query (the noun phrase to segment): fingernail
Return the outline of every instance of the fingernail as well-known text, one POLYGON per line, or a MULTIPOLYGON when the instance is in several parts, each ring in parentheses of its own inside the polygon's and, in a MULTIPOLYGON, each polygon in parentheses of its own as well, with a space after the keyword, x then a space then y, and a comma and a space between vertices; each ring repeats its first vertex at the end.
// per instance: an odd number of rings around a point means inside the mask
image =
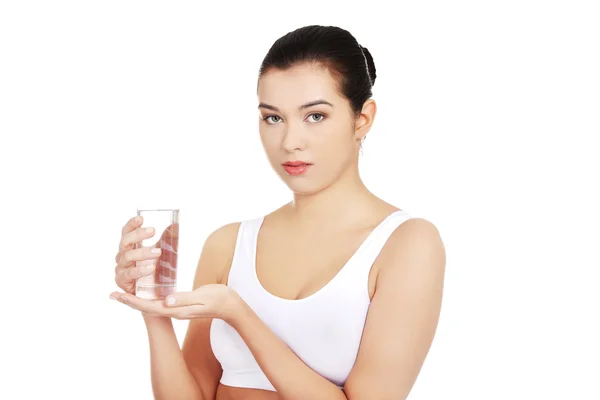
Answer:
POLYGON ((151 253, 157 254, 161 252, 161 249, 159 248, 152 248, 151 251, 151 253))
POLYGON ((150 264, 150 265, 145 266, 145 269, 148 271, 153 271, 155 269, 155 265, 154 264, 150 264))
POLYGON ((113 295, 111 293, 110 298, 110 299, 117 300, 117 298, 113 295))
POLYGON ((167 304, 170 305, 174 305, 176 301, 175 298, 171 297, 168 297, 167 300, 167 304))
POLYGON ((148 233, 152 233, 154 230, 154 228, 150 227, 146 228, 145 227, 145 231, 148 233))
POLYGON ((136 224, 137 223, 141 222, 141 216, 137 216, 135 219, 136 224))

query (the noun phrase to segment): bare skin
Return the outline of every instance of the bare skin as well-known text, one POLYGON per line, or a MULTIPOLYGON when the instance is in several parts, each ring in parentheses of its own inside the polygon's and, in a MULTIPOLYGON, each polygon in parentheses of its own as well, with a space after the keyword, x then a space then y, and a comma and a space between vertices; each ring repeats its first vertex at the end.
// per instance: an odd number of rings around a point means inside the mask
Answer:
MULTIPOLYGON (((368 282, 371 302, 356 361, 342 391, 312 370, 287 348, 226 285, 240 222, 228 224, 217 229, 207 238, 201 253, 191 295, 202 291, 204 311, 192 315, 183 308, 171 308, 142 301, 129 294, 121 296, 114 292, 118 299, 143 312, 148 329, 151 348, 153 387, 156 399, 188 398, 228 400, 316 399, 405 399, 413 386, 432 342, 440 313, 445 263, 445 250, 436 227, 426 219, 414 218, 403 223, 392 233, 372 267, 368 282), (209 333, 212 320, 215 315, 229 323, 239 332, 277 392, 256 389, 231 387, 219 384, 222 369, 212 352, 209 333), (190 319, 188 330, 180 352, 171 323, 171 317, 190 319)), ((361 141, 370 130, 376 114, 376 105, 372 99, 367 100, 358 116, 352 114, 347 100, 337 92, 335 81, 330 73, 317 65, 304 64, 285 70, 271 70, 261 77, 258 91, 260 137, 268 159, 276 173, 293 193, 293 201, 266 215, 258 236, 256 266, 260 283, 268 292, 285 299, 302 299, 318 291, 335 276, 373 229, 386 217, 399 209, 371 193, 361 180, 358 170, 358 156, 361 141), (296 176, 287 173, 281 163, 298 160, 312 164, 304 174, 296 176), (302 107, 309 102, 323 99, 330 103, 302 107)), ((117 271, 119 287, 127 288, 129 277, 143 274, 126 263, 117 271)), ((129 250, 136 226, 130 221, 123 230, 127 243, 121 243, 117 261, 129 250)), ((151 255, 139 253, 138 259, 150 259, 151 255)))
MULTIPOLYGON (((294 229, 290 221, 293 206, 288 204, 266 216, 258 236, 257 257, 257 274, 262 286, 269 292, 281 298, 297 300, 311 295, 323 287, 335 276, 377 224, 390 214, 399 209, 383 201, 373 198, 373 205, 370 215, 364 216, 362 224, 350 222, 348 226, 332 227, 326 231, 314 228, 294 229)), ((219 383, 216 400, 260 400, 281 399, 277 393, 258 389, 238 388, 226 386, 219 383)), ((224 228, 222 238, 224 247, 234 248, 239 222, 224 228)), ((213 353, 207 340, 197 346, 183 347, 183 352, 189 354, 189 360, 201 353, 213 353)), ((231 264, 228 260, 232 259, 232 253, 221 265, 215 266, 219 278, 218 283, 227 284, 227 277, 231 264)), ((374 296, 378 270, 381 266, 381 262, 375 262, 370 272, 368 285, 370 298, 374 296)), ((202 335, 208 337, 209 324, 197 329, 204 331, 202 335)), ((215 372, 220 373, 220 368, 215 372)))
MULTIPOLYGON (((358 152, 361 140, 370 129, 377 111, 373 100, 366 102, 359 118, 354 120, 347 114, 347 103, 333 88, 331 79, 326 70, 307 65, 285 71, 273 71, 262 78, 259 90, 259 101, 277 107, 280 112, 261 108, 260 134, 262 142, 271 165, 279 176, 294 193, 294 200, 266 216, 258 237, 256 266, 259 281, 268 292, 286 299, 300 299, 315 293, 334 277, 367 236, 386 216, 399 209, 372 194, 363 183, 358 173, 358 152), (279 164, 287 160, 300 160, 314 163, 313 170, 300 177, 288 176, 279 164), (297 110, 297 106, 322 97, 335 106, 320 105, 302 110, 297 110), (301 121, 322 120, 315 112, 322 112, 330 120, 319 122, 321 126, 301 121)), ((395 263, 397 255, 393 248, 405 242, 417 225, 432 225, 423 219, 415 219, 401 225, 389 240, 371 270, 368 281, 370 298, 374 296, 380 269, 395 263)), ((263 390, 229 387, 216 383, 220 370, 216 367, 214 373, 218 400, 261 399, 281 399, 278 393, 263 390)), ((418 354, 423 358, 428 348, 437 319, 439 299, 437 303, 434 299, 430 310, 429 335, 424 334, 418 354)), ((218 365, 211 352, 209 340, 182 349, 190 361, 198 354, 210 354, 210 364, 218 365)), ((233 250, 239 224, 231 224, 223 229, 220 246, 233 250)), ((406 375, 404 387, 393 394, 400 399, 403 391, 407 395, 421 366, 418 360, 406 375)), ((220 265, 214 265, 220 283, 226 284, 231 258, 230 253, 220 265)), ((207 339, 208 323, 197 329, 207 339)), ((362 367, 358 361, 355 373, 362 367)))

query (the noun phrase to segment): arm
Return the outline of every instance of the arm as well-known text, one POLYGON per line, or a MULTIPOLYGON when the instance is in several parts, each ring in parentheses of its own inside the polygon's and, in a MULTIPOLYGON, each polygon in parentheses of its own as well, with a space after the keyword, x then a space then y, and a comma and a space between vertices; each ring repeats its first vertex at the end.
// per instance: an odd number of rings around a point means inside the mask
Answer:
POLYGON ((252 352, 258 364, 283 399, 314 399, 318 398, 359 400, 368 399, 406 399, 419 372, 434 336, 440 310, 445 260, 445 252, 437 230, 429 221, 413 219, 395 231, 379 258, 383 266, 380 270, 375 295, 371 304, 357 360, 346 383, 343 391, 308 367, 268 328, 244 302, 240 316, 231 322, 252 352))
POLYGON ((235 291, 222 284, 231 265, 240 223, 223 226, 207 239, 198 267, 193 292, 181 292, 171 296, 176 302, 165 307, 153 303, 139 302, 133 297, 130 302, 132 306, 151 311, 157 314, 190 319, 189 326, 182 351, 187 369, 182 367, 181 352, 177 351, 177 345, 171 326, 163 329, 167 332, 159 337, 160 329, 156 328, 155 346, 170 346, 169 354, 155 357, 163 364, 154 366, 161 371, 161 380, 156 379, 154 386, 157 399, 171 399, 167 395, 167 390, 170 396, 174 395, 171 387, 167 389, 162 386, 173 386, 175 382, 183 388, 189 385, 189 392, 179 392, 177 398, 189 398, 214 399, 222 371, 210 347, 210 327, 212 318, 221 318, 238 331, 253 354, 259 365, 278 392, 280 398, 297 400, 310 399, 347 400, 342 390, 314 371, 292 352, 283 341, 273 333, 235 291), (202 397, 194 392, 193 385, 189 382, 196 383, 202 397), (169 355, 171 359, 170 363, 163 362, 169 355), (216 282, 221 285, 209 285, 216 282))
POLYGON ((347 399, 343 391, 334 384, 310 368, 277 336, 271 330, 250 308, 246 303, 242 301, 238 317, 231 321, 232 326, 240 335, 250 350, 261 369, 275 388, 282 400, 312 400, 316 399, 343 400, 347 399))
POLYGON ((207 399, 201 395, 200 389, 190 372, 182 355, 173 327, 171 318, 160 317, 144 314, 144 320, 146 324, 149 340, 151 372, 151 379, 154 398, 160 400, 186 398, 207 399))
POLYGON ((371 303, 356 362, 345 384, 345 392, 350 400, 375 399, 406 399, 420 371, 433 340, 440 314, 445 266, 445 250, 438 231, 433 224, 423 219, 413 219, 402 224, 392 235, 382 252, 378 261, 381 265, 377 281, 375 294, 371 303))
MULTIPOLYGON (((220 365, 214 356, 210 347, 209 332, 212 319, 204 318, 190 320, 183 347, 180 349, 173 327, 171 318, 156 316, 143 313, 149 335, 152 384, 155 399, 197 399, 206 400, 215 398, 216 391, 222 371, 220 365)), ((237 228, 237 224, 229 224, 215 231, 207 239, 202 250, 196 271, 193 287, 195 289, 203 285, 219 282, 222 277, 222 271, 232 256, 237 228), (233 235, 234 242, 230 243, 233 235)))
MULTIPOLYGON (((204 399, 214 399, 222 373, 221 365, 215 357, 210 344, 210 329, 212 318, 195 318, 190 320, 187 333, 182 348, 182 353, 190 371, 200 387, 204 399)), ((205 285, 215 283, 223 283, 232 261, 239 227, 240 223, 232 223, 223 226, 212 233, 207 239, 199 261, 193 286, 194 290, 205 285)))

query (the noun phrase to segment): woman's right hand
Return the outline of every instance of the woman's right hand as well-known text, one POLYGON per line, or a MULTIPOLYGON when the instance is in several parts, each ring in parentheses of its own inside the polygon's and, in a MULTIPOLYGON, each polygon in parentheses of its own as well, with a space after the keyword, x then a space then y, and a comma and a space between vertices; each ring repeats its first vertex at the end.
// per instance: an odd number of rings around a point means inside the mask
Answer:
POLYGON ((123 228, 118 252, 115 258, 117 264, 115 268, 115 281, 118 287, 128 293, 135 294, 136 279, 148 275, 152 274, 156 266, 157 260, 161 254, 161 249, 156 246, 135 248, 138 243, 145 239, 152 237, 155 233, 154 228, 141 228, 143 221, 143 217, 139 216, 130 219, 123 228), (151 250, 158 251, 154 254, 151 250), (146 229, 150 229, 149 233, 146 229))

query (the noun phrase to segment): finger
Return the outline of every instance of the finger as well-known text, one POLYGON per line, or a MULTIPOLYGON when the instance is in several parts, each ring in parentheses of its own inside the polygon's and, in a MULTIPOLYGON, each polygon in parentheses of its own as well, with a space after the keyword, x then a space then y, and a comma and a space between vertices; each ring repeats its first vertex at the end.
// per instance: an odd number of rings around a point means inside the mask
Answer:
POLYGON ((121 240, 119 244, 119 251, 115 257, 115 262, 119 262, 123 250, 128 250, 134 246, 129 246, 122 244, 123 236, 128 234, 133 231, 139 228, 143 223, 143 216, 137 216, 130 219, 123 227, 121 233, 121 240))
POLYGON ((163 300, 153 300, 143 299, 136 296, 132 294, 126 293, 120 293, 118 300, 123 303, 137 310, 151 314, 165 316, 169 316, 170 312, 164 305, 163 300))
POLYGON ((149 265, 137 266, 118 270, 117 274, 122 275, 117 278, 118 282, 122 283, 126 282, 130 282, 142 277, 153 274, 156 268, 154 264, 147 264, 149 265))
MULTIPOLYGON (((134 260, 130 261, 121 260, 115 267, 115 281, 118 287, 119 287, 127 292, 130 292, 131 283, 140 277, 153 274, 156 270, 157 258, 160 254, 149 253, 143 257, 155 257, 152 259, 134 260), (153 266, 154 270, 145 268, 149 266, 153 266)), ((149 248, 139 250, 150 250, 149 248)))
POLYGON ((110 295, 110 299, 117 300, 118 300, 123 293, 121 292, 112 292, 110 295))
POLYGON ((137 216, 132 218, 123 226, 121 233, 123 235, 132 231, 142 225, 143 221, 143 217, 141 216, 137 216))
POLYGON ((120 259, 118 263, 118 267, 122 268, 126 268, 132 266, 134 262, 140 262, 146 260, 154 260, 160 257, 162 250, 157 248, 149 247, 145 247, 143 248, 135 249, 124 252, 120 259))
POLYGON ((147 227, 145 228, 139 227, 131 231, 122 235, 121 240, 119 244, 119 252, 126 250, 133 249, 135 245, 141 242, 145 239, 152 238, 155 234, 155 229, 152 227, 147 227))
POLYGON ((180 292, 174 293, 170 295, 165 299, 165 303, 167 307, 178 307, 185 306, 198 305, 198 299, 197 293, 192 291, 193 292, 180 292))
MULTIPOLYGON (((117 264, 115 267, 115 274, 119 273, 120 270, 130 268, 134 266, 134 263, 136 267, 140 267, 144 265, 149 265, 151 264, 156 266, 157 262, 156 258, 149 258, 151 259, 140 260, 136 261, 128 262, 123 261, 122 263, 117 262, 117 264)), ((160 257, 160 253, 158 253, 159 258, 160 257)), ((121 261, 120 258, 119 261, 121 261)), ((155 253, 150 253, 153 254, 155 253)))

